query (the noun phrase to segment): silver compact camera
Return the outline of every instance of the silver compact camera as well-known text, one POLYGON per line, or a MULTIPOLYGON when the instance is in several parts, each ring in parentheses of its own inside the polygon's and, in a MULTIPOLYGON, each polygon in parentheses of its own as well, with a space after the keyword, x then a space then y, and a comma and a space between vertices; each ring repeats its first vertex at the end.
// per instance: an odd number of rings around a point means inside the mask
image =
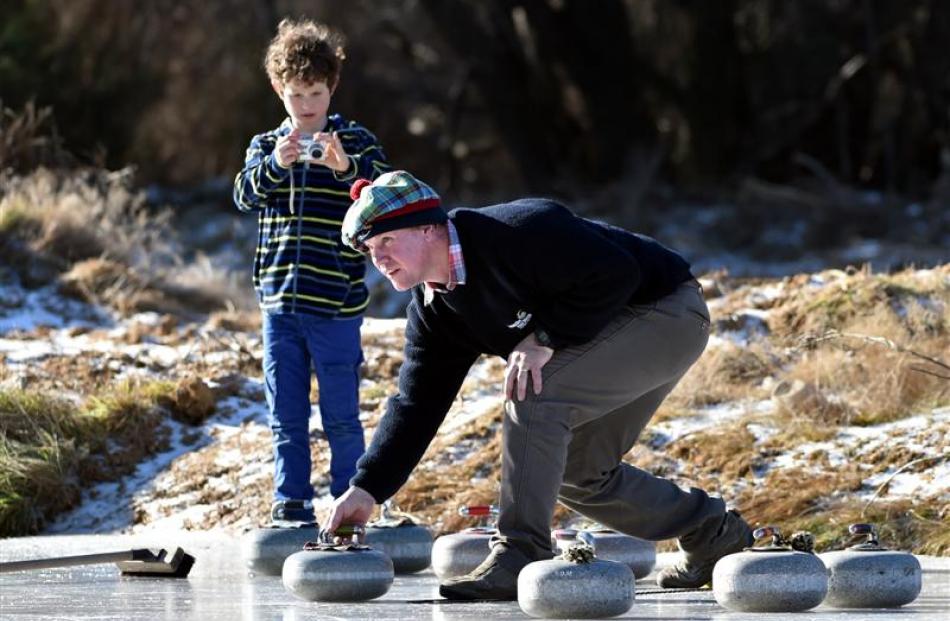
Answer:
POLYGON ((298 140, 300 151, 298 161, 303 162, 308 162, 322 159, 325 154, 325 144, 319 140, 314 140, 312 136, 301 136, 298 140))

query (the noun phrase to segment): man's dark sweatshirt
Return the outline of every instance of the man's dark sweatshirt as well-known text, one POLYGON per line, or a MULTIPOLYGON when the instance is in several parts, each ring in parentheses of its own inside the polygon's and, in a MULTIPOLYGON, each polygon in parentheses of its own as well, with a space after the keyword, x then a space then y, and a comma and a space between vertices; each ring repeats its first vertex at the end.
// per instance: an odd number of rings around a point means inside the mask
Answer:
POLYGON ((526 199, 478 209, 455 209, 448 215, 459 234, 467 281, 424 305, 422 285, 415 288, 408 306, 404 362, 399 373, 399 393, 392 398, 351 483, 369 492, 380 503, 399 490, 425 451, 445 417, 471 365, 483 353, 507 357, 515 346, 533 331, 543 331, 555 349, 579 345, 593 338, 627 304, 648 304, 673 292, 680 284, 692 278, 687 261, 651 238, 576 216, 559 203, 543 199, 526 199))

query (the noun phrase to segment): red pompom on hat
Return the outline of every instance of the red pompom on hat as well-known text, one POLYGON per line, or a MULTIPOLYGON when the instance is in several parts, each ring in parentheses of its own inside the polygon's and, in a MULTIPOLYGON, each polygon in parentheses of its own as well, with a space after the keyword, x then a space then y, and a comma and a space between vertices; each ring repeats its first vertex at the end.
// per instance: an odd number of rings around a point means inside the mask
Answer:
POLYGON ((358 178, 353 184, 350 189, 350 196, 353 201, 359 199, 361 191, 365 187, 372 185, 372 181, 368 179, 362 178, 358 178))

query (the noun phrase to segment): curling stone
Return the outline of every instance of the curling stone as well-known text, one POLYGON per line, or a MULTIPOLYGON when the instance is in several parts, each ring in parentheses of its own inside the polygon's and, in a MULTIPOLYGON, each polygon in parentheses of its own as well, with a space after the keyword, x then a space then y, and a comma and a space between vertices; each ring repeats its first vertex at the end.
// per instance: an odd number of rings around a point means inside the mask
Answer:
POLYGON ((880 546, 875 527, 869 524, 851 524, 848 532, 853 536, 866 536, 865 541, 844 550, 829 552, 819 555, 829 572, 828 593, 823 603, 834 608, 885 608, 902 606, 915 600, 921 591, 921 566, 915 556, 909 553, 889 550, 880 546))
MULTIPOLYGON (((433 545, 431 559, 434 573, 441 581, 468 574, 484 561, 490 552, 489 544, 491 539, 497 532, 494 527, 485 524, 465 529, 455 534, 444 535, 436 539, 433 545)), ((460 515, 468 517, 480 517, 486 523, 498 515, 498 507, 493 506, 462 506, 458 511, 460 515)))
POLYGON ((307 542, 315 540, 318 534, 318 529, 314 523, 289 526, 273 526, 251 530, 242 537, 241 544, 241 555, 245 564, 252 573, 273 576, 281 575, 283 564, 287 557, 302 550, 307 542))
POLYGON ((285 588, 298 597, 311 601, 321 601, 352 602, 369 600, 384 595, 393 583, 394 573, 392 561, 382 552, 358 543, 358 536, 364 532, 363 526, 345 526, 336 530, 334 536, 351 536, 351 541, 338 544, 331 542, 333 536, 321 530, 320 541, 307 543, 302 551, 294 553, 285 560, 282 572, 282 581, 285 588))
POLYGON ((576 541, 568 545, 567 534, 560 540, 566 547, 559 558, 530 563, 521 570, 518 577, 518 601, 522 611, 531 616, 545 618, 605 618, 619 615, 628 611, 633 604, 635 596, 635 578, 629 566, 624 563, 595 559, 593 547, 576 541))
POLYGON ((724 557, 718 561, 713 570, 713 593, 718 603, 728 609, 744 612, 794 612, 808 610, 820 604, 827 593, 828 581, 826 569, 819 558, 813 554, 814 540, 810 533, 803 532, 794 534, 791 539, 785 539, 776 527, 757 528, 753 534, 756 539, 772 536, 771 545, 750 548, 724 557))
POLYGON ((420 571, 428 567, 431 561, 433 542, 432 536, 428 529, 415 523, 411 516, 395 511, 389 502, 382 504, 380 519, 367 525, 364 543, 390 556, 396 573, 412 573, 420 571))
POLYGON ((593 547, 598 558, 622 563, 630 567, 637 579, 645 577, 653 570, 656 563, 656 554, 655 543, 615 531, 602 526, 596 528, 583 530, 591 536, 588 540, 593 547))

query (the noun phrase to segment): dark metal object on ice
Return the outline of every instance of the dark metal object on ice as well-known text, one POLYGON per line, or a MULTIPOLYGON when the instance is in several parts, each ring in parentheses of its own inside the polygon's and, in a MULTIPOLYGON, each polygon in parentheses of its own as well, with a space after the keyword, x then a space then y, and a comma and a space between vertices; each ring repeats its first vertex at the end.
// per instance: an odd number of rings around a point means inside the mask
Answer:
POLYGON ((0 573, 39 569, 55 568, 94 564, 115 563, 123 575, 154 577, 170 577, 181 578, 187 576, 195 562, 195 558, 180 548, 175 548, 170 555, 166 550, 136 549, 113 552, 6 562, 0 563, 0 573))

